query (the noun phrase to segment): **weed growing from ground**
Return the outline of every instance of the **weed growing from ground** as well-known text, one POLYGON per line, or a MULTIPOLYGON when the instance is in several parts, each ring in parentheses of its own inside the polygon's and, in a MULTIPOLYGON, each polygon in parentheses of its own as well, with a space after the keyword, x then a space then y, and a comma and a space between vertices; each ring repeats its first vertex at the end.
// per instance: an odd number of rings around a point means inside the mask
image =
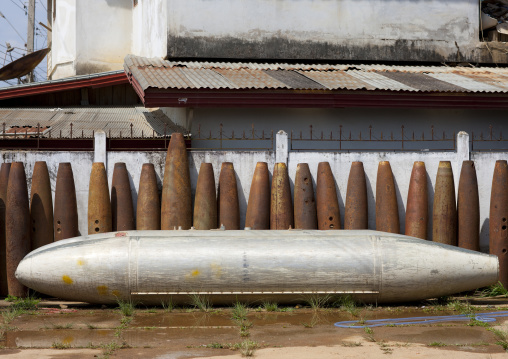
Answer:
POLYGON ((495 335, 498 340, 496 343, 498 345, 502 346, 505 351, 508 351, 508 334, 505 332, 501 330, 493 328, 492 328, 487 329, 490 331, 495 335))
POLYGON ((174 305, 171 299, 169 299, 169 300, 161 302, 161 305, 164 310, 164 311, 168 312, 172 312, 174 308, 174 305))
POLYGON ((240 345, 240 352, 242 356, 247 357, 251 357, 254 353, 255 349, 259 348, 258 347, 258 343, 254 341, 248 340, 244 340, 240 345))
POLYGON ((506 289, 500 281, 496 284, 491 286, 484 289, 480 291, 480 295, 484 297, 489 297, 502 296, 500 295, 507 297, 508 295, 508 289, 506 289))
POLYGON ((135 310, 135 304, 131 301, 126 301, 118 300, 117 303, 118 303, 118 307, 120 310, 123 316, 129 317, 133 315, 135 310))
POLYGON ((237 320, 242 320, 246 319, 248 313, 248 309, 246 305, 242 303, 238 302, 234 304, 232 311, 232 319, 237 320))
POLYGON ((443 347, 448 345, 442 342, 435 341, 435 342, 430 343, 429 346, 434 347, 443 347))
POLYGON ((358 316, 359 312, 359 307, 358 309, 357 304, 352 296, 348 295, 344 295, 346 296, 340 296, 333 304, 333 306, 345 311, 349 313, 354 317, 358 316))
POLYGON ((53 342, 52 344, 52 348, 57 349, 68 349, 72 347, 70 346, 72 345, 59 342, 53 342))
POLYGON ((200 311, 207 312, 211 310, 211 305, 208 296, 205 295, 193 294, 189 296, 191 300, 191 305, 200 310, 200 311))
POLYGON ((277 311, 278 309, 278 304, 275 302, 263 302, 262 306, 265 310, 270 312, 277 311))
POLYGON ((315 311, 319 310, 323 308, 331 301, 332 297, 329 295, 323 295, 313 294, 304 297, 303 300, 315 311))

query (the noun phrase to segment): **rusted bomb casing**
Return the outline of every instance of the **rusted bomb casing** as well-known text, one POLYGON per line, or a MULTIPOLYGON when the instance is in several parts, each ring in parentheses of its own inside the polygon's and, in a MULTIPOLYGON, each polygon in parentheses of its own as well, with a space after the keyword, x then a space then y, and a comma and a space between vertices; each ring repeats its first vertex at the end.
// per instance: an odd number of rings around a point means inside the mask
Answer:
POLYGON ((19 162, 13 162, 11 166, 7 191, 6 214, 6 268, 7 274, 8 294, 17 297, 25 297, 28 293, 28 289, 15 278, 15 272, 19 263, 30 250, 30 218, 28 194, 26 178, 23 163, 19 162))
POLYGON ((296 229, 317 229, 317 212, 311 175, 309 167, 307 163, 299 163, 296 170, 294 192, 294 221, 296 229))
POLYGON ((348 182, 347 189, 344 222, 344 229, 353 230, 368 229, 368 211, 367 190, 365 174, 363 164, 362 162, 353 162, 351 166, 348 182))
POLYGON ((6 266, 6 210, 7 194, 7 190, 9 175, 11 164, 9 163, 2 163, 0 170, 0 296, 7 296, 8 294, 6 266))
POLYGON ((317 216, 318 230, 330 230, 334 229, 337 230, 341 228, 340 215, 338 200, 334 178, 330 166, 329 162, 320 162, 318 165, 317 175, 316 194, 317 216))
POLYGON ((219 179, 218 192, 218 198, 217 202, 218 208, 218 219, 217 226, 224 226, 226 230, 235 230, 240 229, 240 219, 238 195, 236 178, 234 168, 231 162, 222 163, 219 179))
POLYGON ((289 178, 286 163, 275 163, 274 170, 272 176, 271 201, 270 212, 270 230, 286 230, 294 227, 293 216, 293 209, 291 192, 289 178))
POLYGON ((474 161, 463 161, 462 167, 459 180, 457 207, 458 225, 457 229, 458 235, 458 246, 462 248, 478 251, 480 251, 480 221, 479 198, 477 178, 474 161))
POLYGON ((104 163, 100 162, 97 162, 92 164, 92 169, 90 177, 88 209, 88 234, 93 234, 111 232, 112 230, 112 221, 111 204, 109 195, 109 191, 106 173, 104 163))
POLYGON ((508 202, 508 165, 506 160, 497 160, 495 166, 492 183, 490 208, 489 231, 489 242, 490 254, 494 254, 498 256, 499 260, 499 279, 505 288, 508 288, 508 202))
POLYGON ((217 202, 215 180, 213 166, 211 163, 202 163, 200 167, 196 188, 194 208, 193 225, 196 230, 208 230, 217 228, 217 202))
POLYGON ((192 222, 192 212, 190 176, 186 147, 183 135, 180 133, 173 133, 168 147, 165 166, 161 205, 161 228, 164 230, 178 229, 180 227, 183 229, 190 229, 192 222))
POLYGON ((54 241, 53 205, 52 198, 52 194, 48 169, 45 161, 39 161, 35 163, 32 178, 30 202, 31 230, 31 250, 34 250, 54 241))
POLYGON ((376 189, 376 230, 391 233, 399 233, 400 229, 400 226, 395 186, 393 175, 389 161, 381 161, 378 166, 376 189))
POLYGON ((433 223, 432 227, 433 233, 433 241, 445 244, 453 245, 457 246, 457 215, 453 174, 450 161, 440 161, 436 178, 434 198, 433 209, 433 223))
POLYGON ((161 205, 160 201, 156 175, 154 165, 146 162, 142 167, 140 178, 137 205, 136 226, 137 230, 161 230, 161 205))
POLYGON ((253 230, 265 230, 270 229, 270 187, 268 166, 266 162, 257 162, 251 185, 247 209, 245 227, 249 227, 253 230))
POLYGON ((125 163, 121 162, 115 164, 113 173, 111 195, 112 225, 112 231, 121 231, 134 230, 136 229, 135 225, 134 212, 129 175, 125 163))
POLYGON ((428 239, 427 229, 428 225, 428 199, 427 174, 424 162, 415 161, 413 167, 410 180, 407 200, 405 229, 405 235, 423 239, 428 239))
POLYGON ((75 186, 72 167, 71 163, 60 163, 58 169, 55 190, 54 219, 54 231, 55 241, 71 238, 79 236, 78 215, 75 186))

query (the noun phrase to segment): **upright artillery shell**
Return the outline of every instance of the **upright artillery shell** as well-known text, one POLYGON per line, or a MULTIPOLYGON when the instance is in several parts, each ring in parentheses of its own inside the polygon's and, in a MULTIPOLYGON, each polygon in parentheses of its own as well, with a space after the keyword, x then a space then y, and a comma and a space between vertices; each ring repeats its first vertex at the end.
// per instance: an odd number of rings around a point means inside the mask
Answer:
POLYGON ((180 133, 173 133, 168 147, 166 159, 162 193, 161 210, 161 228, 164 230, 170 230, 181 227, 183 229, 190 229, 192 222, 192 205, 189 167, 186 147, 183 135, 180 133))
POLYGON ((208 230, 217 228, 217 203, 215 181, 213 166, 211 163, 202 163, 200 167, 196 188, 193 225, 196 230, 208 230))
POLYGON ((480 241, 480 224, 479 201, 478 185, 474 161, 463 161, 459 182, 457 206, 458 224, 458 246, 462 248, 478 251, 480 251, 479 239, 480 241))
POLYGON ((282 163, 276 163, 274 169, 272 176, 271 201, 270 212, 270 230, 286 230, 294 226, 293 221, 293 209, 291 197, 291 192, 288 173, 286 164, 282 163))
POLYGON ((495 166, 492 183, 490 208, 489 231, 490 242, 489 240, 490 254, 498 255, 499 261, 499 279, 505 288, 508 288, 508 202, 508 165, 506 160, 497 160, 495 166))
POLYGON ((433 208, 433 241, 445 244, 453 245, 457 246, 457 216, 455 196, 454 181, 453 174, 450 161, 440 161, 436 178, 434 199, 433 208))
POLYGON ((109 191, 106 173, 104 163, 101 162, 97 162, 92 164, 92 169, 90 177, 88 209, 88 234, 93 234, 111 232, 112 230, 112 223, 111 204, 109 195, 109 191))
POLYGON ((348 182, 347 189, 345 210, 344 229, 352 230, 363 229, 368 229, 368 210, 367 191, 365 174, 363 164, 362 162, 353 162, 351 166, 348 182))
POLYGON ((112 231, 120 231, 135 230, 135 225, 133 203, 129 175, 125 163, 121 162, 115 164, 112 181, 111 198, 112 220, 112 231))
POLYGON ((410 180, 407 201, 405 231, 405 235, 406 235, 427 240, 428 212, 428 201, 427 178, 426 168, 424 162, 415 161, 413 167, 410 180))
POLYGON ((7 191, 6 214, 6 263, 8 290, 8 294, 17 297, 25 297, 28 292, 27 288, 18 281, 15 277, 15 272, 19 263, 30 250, 30 218, 28 194, 26 178, 23 163, 19 162, 13 162, 11 166, 7 191))
POLYGON ((8 182, 11 165, 10 163, 2 163, 0 170, 0 296, 7 296, 8 294, 7 282, 6 265, 6 214, 7 190, 8 182))
POLYGON ((296 229, 317 229, 317 213, 313 187, 311 175, 309 167, 307 163, 299 163, 296 170, 294 192, 294 220, 296 229))
POLYGON ((245 227, 249 227, 254 230, 263 230, 270 229, 270 187, 268 166, 266 162, 257 162, 251 185, 247 209, 245 227))
POLYGON ((378 166, 376 189, 376 230, 392 233, 399 233, 400 229, 397 200, 393 175, 389 161, 381 161, 378 166))
POLYGON ((341 229, 340 212, 334 178, 330 166, 328 162, 321 162, 318 164, 316 192, 317 216, 318 230, 341 229))
POLYGON ((226 230, 236 230, 240 229, 240 222, 239 205, 236 178, 234 168, 231 162, 222 163, 219 179, 217 204, 218 206, 218 221, 217 223, 219 227, 223 225, 226 230))
POLYGON ((154 165, 146 162, 142 167, 140 178, 137 205, 136 228, 138 230, 161 230, 161 207, 156 175, 154 165))
POLYGON ((52 193, 47 165, 45 161, 39 161, 35 163, 32 178, 30 202, 31 230, 31 251, 53 242, 54 240, 54 233, 52 193))
POLYGON ((76 194, 73 173, 71 163, 60 163, 57 175, 55 191, 54 220, 54 227, 55 241, 71 238, 79 236, 78 217, 76 194))

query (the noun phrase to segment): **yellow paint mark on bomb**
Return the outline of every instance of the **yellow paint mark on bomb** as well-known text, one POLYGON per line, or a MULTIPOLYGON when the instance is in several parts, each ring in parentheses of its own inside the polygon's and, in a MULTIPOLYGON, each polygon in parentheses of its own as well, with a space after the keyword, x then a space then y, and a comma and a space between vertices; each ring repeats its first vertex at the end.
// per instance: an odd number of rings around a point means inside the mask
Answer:
POLYGON ((218 279, 222 277, 222 268, 219 264, 213 263, 211 265, 211 269, 216 278, 218 279))
POLYGON ((200 271, 196 269, 192 271, 191 274, 192 277, 196 277, 200 275, 200 271))
POLYGON ((64 283, 69 285, 73 283, 73 281, 68 275, 64 275, 63 274, 62 279, 64 283))
POLYGON ((77 262, 78 266, 83 266, 85 263, 86 262, 82 259, 78 259, 77 262))
POLYGON ((114 290, 110 293, 116 297, 119 297, 120 295, 120 291, 116 290, 114 290))
POLYGON ((108 287, 104 285, 100 285, 102 286, 97 286, 97 290, 98 294, 104 296, 108 294, 108 287))

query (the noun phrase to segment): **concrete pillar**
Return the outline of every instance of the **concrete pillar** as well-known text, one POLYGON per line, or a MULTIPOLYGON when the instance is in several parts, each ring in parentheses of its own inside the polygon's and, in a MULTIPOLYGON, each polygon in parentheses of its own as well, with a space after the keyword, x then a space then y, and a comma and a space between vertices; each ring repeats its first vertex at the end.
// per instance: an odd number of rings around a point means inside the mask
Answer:
POLYGON ((106 142, 107 140, 105 131, 100 130, 96 131, 95 130, 94 139, 94 162, 103 162, 107 170, 107 165, 106 161, 107 157, 106 150, 106 142))
POLYGON ((461 165, 463 161, 468 160, 470 160, 469 143, 469 137, 468 133, 464 131, 460 131, 457 135, 456 141, 457 155, 457 162, 461 165))
POLYGON ((275 159, 276 157, 276 163, 285 163, 287 166, 288 159, 289 147, 289 143, 288 134, 282 130, 281 130, 277 132, 276 137, 276 154, 275 159))

